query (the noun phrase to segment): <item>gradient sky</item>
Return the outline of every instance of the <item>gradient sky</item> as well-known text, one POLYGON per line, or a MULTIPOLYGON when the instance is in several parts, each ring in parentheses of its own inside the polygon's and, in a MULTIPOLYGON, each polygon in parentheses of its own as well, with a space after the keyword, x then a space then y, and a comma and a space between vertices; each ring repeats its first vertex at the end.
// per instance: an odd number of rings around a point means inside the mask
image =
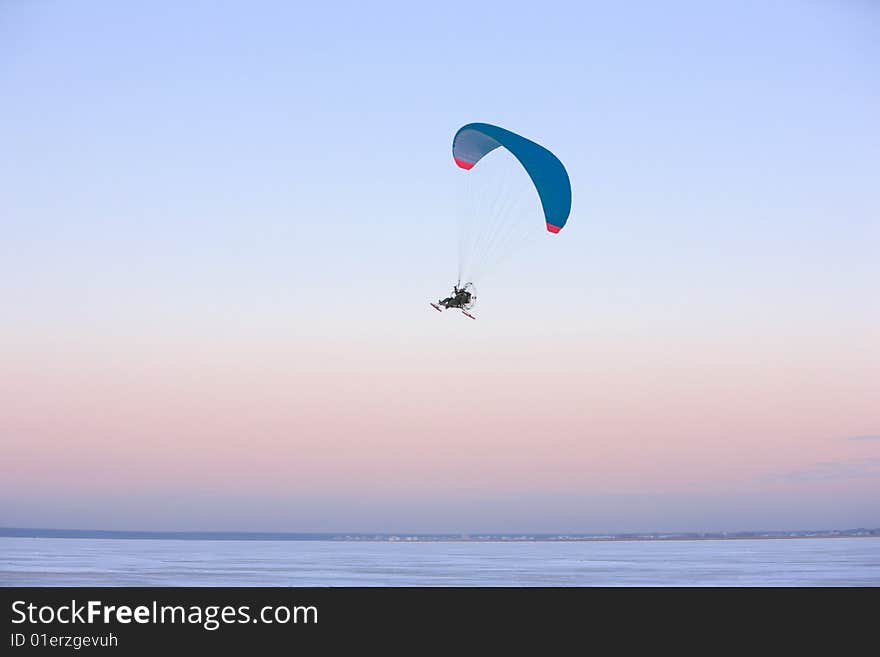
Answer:
POLYGON ((863 1, 554 3, 378 3, 22 1, 0 0, 0 525, 98 529, 447 532, 695 531, 880 526, 880 7, 863 1), (478 322, 427 307, 452 284, 456 269, 456 191, 463 175, 449 155, 454 130, 471 120, 501 124, 547 145, 566 163, 573 185, 573 214, 563 234, 538 241, 481 287, 478 322))

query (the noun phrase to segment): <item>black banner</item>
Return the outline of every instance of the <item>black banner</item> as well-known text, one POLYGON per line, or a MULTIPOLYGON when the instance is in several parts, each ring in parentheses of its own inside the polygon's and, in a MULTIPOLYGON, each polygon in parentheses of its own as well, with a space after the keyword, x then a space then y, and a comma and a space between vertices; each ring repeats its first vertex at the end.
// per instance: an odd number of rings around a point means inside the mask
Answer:
POLYGON ((521 646, 524 640, 547 647, 613 641, 620 646, 672 644, 708 631, 730 643, 758 636, 763 641, 778 637, 790 642, 804 637, 804 631, 844 631, 839 640, 851 640, 867 627, 861 623, 876 602, 877 589, 618 589, 554 588, 7 588, 2 590, 5 655, 67 650, 111 651, 121 654, 216 650, 244 650, 306 647, 324 652, 359 646, 372 652, 383 646, 394 655, 406 644, 414 651, 443 648, 470 654, 476 643, 496 648, 521 646))

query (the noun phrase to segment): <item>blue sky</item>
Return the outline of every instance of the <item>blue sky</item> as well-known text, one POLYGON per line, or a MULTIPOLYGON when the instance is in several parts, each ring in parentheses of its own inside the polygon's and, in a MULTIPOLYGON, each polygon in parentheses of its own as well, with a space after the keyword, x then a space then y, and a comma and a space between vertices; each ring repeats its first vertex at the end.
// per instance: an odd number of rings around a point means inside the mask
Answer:
MULTIPOLYGON (((3 37, 3 173, 13 252, 24 260, 34 242, 49 248, 61 267, 96 242, 112 252, 99 265, 129 269, 133 258, 148 279, 157 273, 146 252, 163 251, 163 267, 189 269, 193 249, 216 270, 238 269, 236 279, 274 274, 287 280, 319 271, 326 284, 381 283, 398 274, 427 285, 448 261, 443 249, 455 244, 444 224, 457 174, 447 156, 452 132, 465 121, 484 120, 511 127, 550 145, 566 164, 575 183, 571 239, 558 245, 556 261, 616 268, 623 258, 638 278, 662 268, 679 282, 700 267, 710 282, 732 287, 744 277, 791 276, 789 292, 841 282, 855 294, 867 294, 877 236, 878 68, 877 11, 868 3, 779 2, 771 3, 625 3, 613 8, 604 3, 448 3, 432 8, 395 4, 330 3, 304 8, 287 3, 4 3, 0 21, 3 37), (851 273, 833 265, 843 251, 851 273)), ((550 278, 567 274, 546 262, 550 278)), ((125 282, 146 284, 129 270, 125 282)))

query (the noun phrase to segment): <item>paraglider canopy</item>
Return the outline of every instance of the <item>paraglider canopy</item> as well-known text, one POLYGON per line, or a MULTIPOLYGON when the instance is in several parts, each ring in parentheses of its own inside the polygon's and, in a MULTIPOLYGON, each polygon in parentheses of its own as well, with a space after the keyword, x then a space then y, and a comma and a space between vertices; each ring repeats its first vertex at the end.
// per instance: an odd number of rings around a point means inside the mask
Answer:
POLYGON ((516 157, 528 174, 534 184, 540 198, 548 232, 558 233, 566 224, 571 208, 571 189, 568 175, 562 163, 547 149, 525 138, 498 126, 482 123, 471 123, 460 128, 453 139, 453 157, 456 164, 463 169, 470 170, 487 154, 499 147, 503 147, 516 157))

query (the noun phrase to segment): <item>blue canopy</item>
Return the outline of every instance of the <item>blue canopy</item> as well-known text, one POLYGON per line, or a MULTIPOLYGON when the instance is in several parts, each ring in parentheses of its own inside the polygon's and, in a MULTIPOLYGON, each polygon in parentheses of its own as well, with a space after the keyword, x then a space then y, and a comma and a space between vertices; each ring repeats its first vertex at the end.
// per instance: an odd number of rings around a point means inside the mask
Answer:
POLYGON ((571 210, 571 190, 569 177, 563 165, 555 155, 543 147, 521 136, 500 127, 483 123, 470 123, 459 129, 453 139, 453 159, 459 167, 468 170, 474 166, 487 154, 501 145, 514 155, 527 172, 536 188, 543 207, 547 229, 553 233, 558 233, 566 223, 571 210))

